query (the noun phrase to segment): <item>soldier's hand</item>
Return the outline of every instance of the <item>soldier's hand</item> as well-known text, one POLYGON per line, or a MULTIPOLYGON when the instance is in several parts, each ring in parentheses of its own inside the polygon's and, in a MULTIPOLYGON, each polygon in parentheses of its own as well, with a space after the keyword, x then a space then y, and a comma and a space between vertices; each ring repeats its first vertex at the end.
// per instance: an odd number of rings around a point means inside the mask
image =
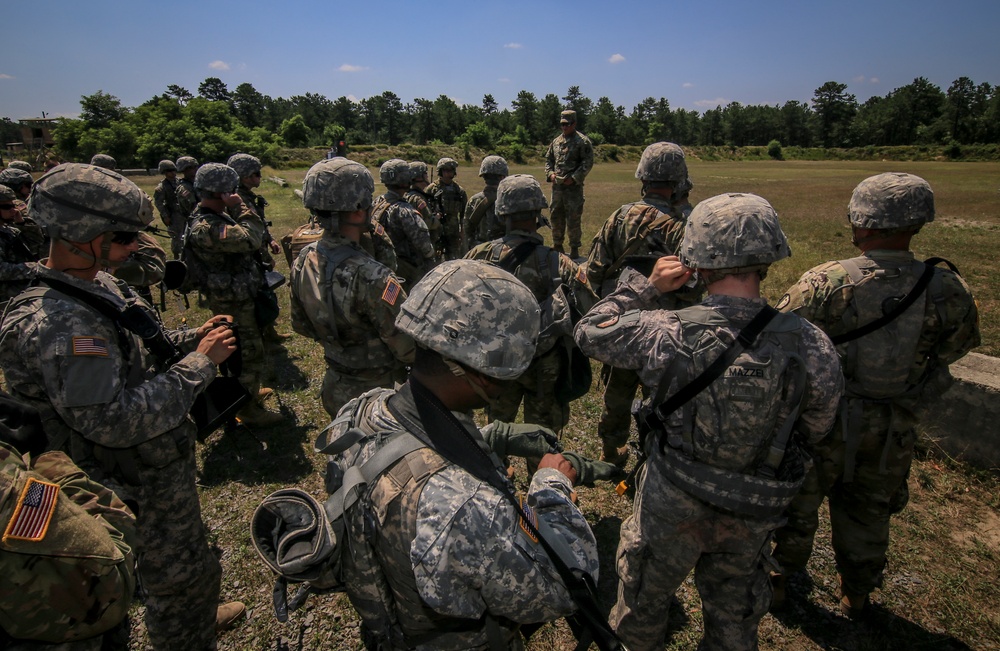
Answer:
POLYGON ((554 468, 566 476, 574 486, 577 481, 577 473, 568 459, 561 454, 555 453, 550 453, 543 456, 538 465, 538 469, 545 468, 554 468))
POLYGON ((197 351, 202 353, 209 357, 210 360, 217 365, 228 359, 237 348, 236 343, 236 338, 230 328, 225 326, 220 326, 211 330, 202 338, 197 347, 197 351))
POLYGON ((677 256, 663 256, 657 260, 649 277, 649 282, 661 292, 665 293, 679 290, 695 271, 682 264, 677 256))
POLYGON ((221 199, 227 207, 236 207, 242 204, 242 200, 238 194, 234 193, 221 193, 221 199))
POLYGON ((574 185, 575 184, 575 180, 571 177, 567 177, 563 180, 562 184, 566 186, 574 185))
POLYGON ((235 319, 229 315, 215 315, 206 321, 203 325, 198 328, 197 333, 198 338, 201 339, 205 337, 210 331, 216 328, 218 323, 222 322, 233 323, 235 319))
POLYGON ((275 255, 282 252, 281 245, 277 241, 273 240, 269 244, 271 253, 275 255))

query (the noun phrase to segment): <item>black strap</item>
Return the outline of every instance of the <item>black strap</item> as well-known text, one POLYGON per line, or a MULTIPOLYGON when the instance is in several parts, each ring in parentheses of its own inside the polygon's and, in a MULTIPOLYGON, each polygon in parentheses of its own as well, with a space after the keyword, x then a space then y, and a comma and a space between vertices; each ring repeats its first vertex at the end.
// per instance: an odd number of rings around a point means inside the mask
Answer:
MULTIPOLYGON (((438 454, 496 489, 520 514, 524 511, 521 502, 514 494, 506 478, 501 476, 489 455, 472 437, 466 429, 432 392, 411 376, 409 382, 423 429, 438 454)), ((550 543, 529 519, 521 517, 521 522, 541 544, 564 583, 578 609, 577 615, 567 619, 576 634, 581 624, 586 629, 577 635, 579 643, 577 649, 587 649, 592 640, 603 651, 622 651, 624 647, 602 614, 596 595, 596 586, 591 576, 566 565, 550 543)))
POLYGON ((935 266, 943 262, 953 271, 960 275, 957 267, 950 262, 940 257, 933 257, 924 261, 925 269, 912 289, 889 313, 864 325, 847 332, 831 337, 831 341, 836 345, 848 342, 871 333, 885 326, 903 314, 916 300, 924 291, 933 277, 935 270, 935 266))
POLYGON ((531 255, 538 245, 534 242, 530 241, 525 241, 516 247, 505 257, 497 263, 497 266, 506 271, 513 274, 518 267, 531 255))

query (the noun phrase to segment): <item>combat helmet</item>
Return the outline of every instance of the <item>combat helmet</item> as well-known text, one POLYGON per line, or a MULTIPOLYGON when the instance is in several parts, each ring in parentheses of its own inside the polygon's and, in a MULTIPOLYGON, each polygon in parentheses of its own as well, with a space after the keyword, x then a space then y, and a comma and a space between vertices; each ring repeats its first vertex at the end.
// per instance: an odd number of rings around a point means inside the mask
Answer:
POLYGON ((7 167, 10 168, 19 169, 28 173, 31 173, 32 169, 31 164, 25 161, 21 160, 13 160, 8 163, 7 167))
POLYGON ((199 166, 199 162, 194 158, 190 156, 182 156, 177 159, 176 166, 177 172, 183 174, 187 169, 196 168, 199 166))
POLYGON ((381 182, 388 187, 393 187, 408 186, 411 178, 411 171, 410 164, 400 159, 391 159, 384 162, 381 166, 379 172, 381 182))
POLYGON ((644 149, 634 177, 645 182, 662 183, 668 183, 676 187, 688 183, 688 172, 684 152, 678 145, 668 142, 658 142, 650 145, 644 149))
POLYGON ((439 159, 436 165, 436 170, 439 175, 443 169, 448 169, 457 170, 458 162, 451 158, 446 157, 439 159))
POLYGON ((934 199, 932 189, 924 179, 911 174, 890 172, 877 175, 865 179, 854 189, 849 205, 848 218, 853 227, 882 230, 889 229, 915 229, 934 220, 934 199))
POLYGON ((116 231, 140 231, 153 220, 152 208, 147 195, 132 182, 114 171, 86 164, 64 163, 47 172, 34 184, 29 201, 29 212, 36 221, 45 228, 51 239, 78 242, 89 242, 101 234, 116 231))
POLYGON ((18 198, 16 193, 10 188, 5 185, 0 184, 0 201, 9 202, 14 202, 18 198))
POLYGON ((419 180, 428 180, 428 168, 427 164, 421 161, 411 161, 409 164, 411 177, 410 182, 411 184, 419 180))
POLYGON ((303 181, 303 205, 311 211, 350 212, 369 208, 372 204, 372 195, 374 191, 374 181, 372 176, 364 165, 345 158, 335 158, 319 161, 310 168, 303 181))
POLYGON ((494 265, 478 260, 459 259, 445 262, 435 267, 415 285, 403 304, 396 320, 396 328, 410 336, 419 345, 473 370, 496 379, 514 379, 521 375, 530 364, 536 348, 540 321, 538 303, 531 291, 514 276, 494 265))
POLYGON ((496 155, 489 155, 483 159, 479 172, 479 176, 483 177, 487 175, 494 175, 504 177, 508 176, 509 172, 509 168, 507 162, 503 157, 496 155))
POLYGON ((504 178, 498 186, 495 213, 500 216, 529 211, 539 211, 548 207, 548 203, 538 181, 532 175, 522 174, 518 174, 504 178))
POLYGON ((708 270, 731 269, 765 266, 792 255, 787 240, 780 226, 776 212, 768 202, 757 195, 733 193, 715 196, 697 204, 688 219, 679 254, 682 263, 688 267, 708 270))
POLYGON ((236 171, 227 165, 219 163, 207 163, 198 168, 194 181, 194 186, 196 190, 215 193, 233 193, 238 185, 239 177, 236 171))
POLYGON ((117 160, 110 155, 98 153, 93 156, 89 164, 111 170, 115 170, 117 167, 117 160))
POLYGON ((238 153, 231 156, 227 162, 227 165, 236 171, 240 179, 251 176, 261 171, 261 161, 257 158, 251 155, 243 153, 238 153))
POLYGON ((24 184, 33 184, 33 179, 31 174, 18 168, 9 167, 0 172, 0 184, 4 185, 16 191, 24 184))
POLYGON ((177 171, 177 167, 174 162, 168 159, 160 161, 157 168, 159 173, 164 174, 169 171, 177 171))

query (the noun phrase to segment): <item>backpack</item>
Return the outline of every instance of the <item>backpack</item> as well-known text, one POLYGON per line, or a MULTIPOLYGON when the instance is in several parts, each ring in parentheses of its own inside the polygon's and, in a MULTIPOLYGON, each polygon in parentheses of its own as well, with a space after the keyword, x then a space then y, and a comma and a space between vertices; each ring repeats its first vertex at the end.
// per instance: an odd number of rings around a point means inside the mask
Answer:
POLYGON ((321 239, 324 230, 313 217, 308 222, 297 227, 292 232, 287 234, 280 239, 280 243, 289 267, 292 268, 295 260, 303 248, 309 244, 321 239))
POLYGON ((92 481, 63 452, 47 452, 27 462, 14 448, 0 441, 0 524, 5 528, 0 546, 0 624, 6 633, 15 638, 60 643, 95 637, 115 627, 127 616, 135 588, 135 517, 111 491, 92 481))
POLYGON ((190 234, 193 226, 197 221, 197 219, 188 218, 182 238, 182 246, 179 260, 184 263, 186 270, 183 280, 176 289, 183 294, 187 294, 193 291, 199 291, 204 287, 207 276, 207 272, 199 258, 194 253, 190 244, 190 234))

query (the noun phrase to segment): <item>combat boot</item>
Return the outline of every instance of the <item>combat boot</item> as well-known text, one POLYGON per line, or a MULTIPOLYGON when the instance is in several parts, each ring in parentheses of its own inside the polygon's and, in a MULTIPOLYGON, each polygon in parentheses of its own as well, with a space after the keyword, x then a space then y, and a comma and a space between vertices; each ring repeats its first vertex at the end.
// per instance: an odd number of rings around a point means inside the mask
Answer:
POLYGON ((575 246, 572 246, 570 252, 569 257, 570 257, 575 260, 580 257, 579 256, 579 247, 575 246))
POLYGON ((262 407, 257 401, 252 401, 242 408, 237 416, 240 422, 248 426, 252 426, 265 427, 275 425, 282 422, 285 418, 282 414, 270 411, 262 407))
POLYGON ((619 447, 612 443, 608 442, 604 442, 602 449, 601 461, 610 463, 622 469, 626 466, 629 459, 629 449, 627 445, 619 447))
POLYGON ((244 604, 240 602, 229 602, 218 607, 216 621, 216 632, 219 633, 230 629, 236 621, 243 617, 246 612, 246 608, 244 604))
POLYGON ((270 325, 263 329, 262 336, 265 342, 272 343, 281 343, 291 338, 292 334, 285 334, 277 332, 273 325, 270 325))
POLYGON ((559 253, 564 253, 563 245, 560 243, 556 244, 554 244, 552 248, 553 250, 559 253))
POLYGON ((842 614, 852 620, 860 620, 868 603, 869 597, 869 593, 852 593, 844 589, 842 577, 839 577, 841 589, 840 607, 842 614))
POLYGON ((256 401, 261 404, 274 393, 272 388, 267 387, 261 387, 258 392, 256 401))
POLYGON ((776 572, 772 571, 769 576, 772 592, 772 596, 770 609, 773 611, 781 610, 785 607, 787 600, 787 595, 786 591, 787 585, 787 579, 786 575, 780 572, 776 572))

